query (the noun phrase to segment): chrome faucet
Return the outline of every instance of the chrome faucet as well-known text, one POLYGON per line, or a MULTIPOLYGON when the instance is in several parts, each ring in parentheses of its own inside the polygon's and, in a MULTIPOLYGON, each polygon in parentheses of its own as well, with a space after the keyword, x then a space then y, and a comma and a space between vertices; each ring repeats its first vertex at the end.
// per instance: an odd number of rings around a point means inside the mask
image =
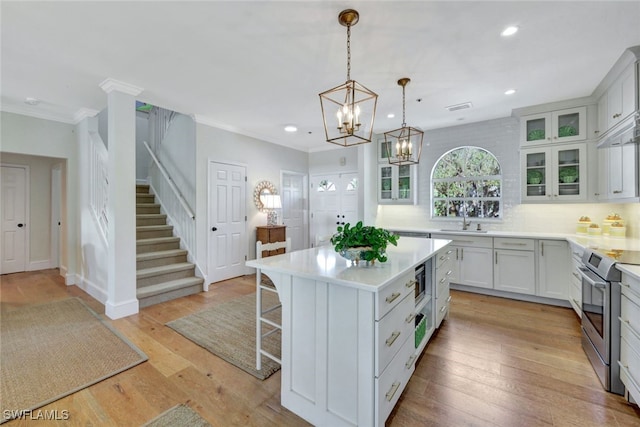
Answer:
POLYGON ((467 209, 462 209, 463 217, 462 230, 465 231, 469 229, 467 228, 471 225, 471 221, 467 221, 466 210, 467 209))

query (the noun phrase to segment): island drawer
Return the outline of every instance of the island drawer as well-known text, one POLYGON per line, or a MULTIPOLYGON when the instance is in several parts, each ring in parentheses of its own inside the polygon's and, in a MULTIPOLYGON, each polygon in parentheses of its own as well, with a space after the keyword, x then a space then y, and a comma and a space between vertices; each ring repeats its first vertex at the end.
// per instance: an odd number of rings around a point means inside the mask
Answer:
POLYGON ((415 295, 415 287, 416 283, 415 278, 415 273, 412 268, 410 272, 405 273, 391 284, 376 294, 377 299, 375 320, 378 321, 382 319, 387 313, 402 301, 404 297, 410 294, 415 295))
POLYGON ((413 339, 406 339, 401 348, 387 368, 380 377, 375 379, 375 392, 378 404, 377 407, 377 420, 376 425, 380 426, 384 426, 386 420, 393 409, 415 369, 415 347, 413 339))
POLYGON ((435 278, 436 294, 435 293, 436 298, 440 298, 441 293, 444 292, 444 288, 448 288, 450 275, 453 273, 451 262, 450 260, 444 264, 436 270, 435 278))
POLYGON ((377 341, 378 356, 375 363, 375 376, 378 377, 385 369, 409 336, 413 337, 413 333, 415 329, 415 303, 413 295, 407 295, 390 313, 381 320, 375 324, 375 333, 377 341))
POLYGON ((436 301, 436 327, 439 327, 442 321, 445 317, 449 310, 450 300, 451 302, 451 297, 448 286, 443 293, 439 295, 436 301))
POLYGON ((508 238, 494 238, 494 249, 500 249, 517 250, 534 251, 534 239, 508 238))
POLYGON ((449 247, 446 247, 446 248, 440 251, 436 256, 436 270, 441 269, 443 265, 449 262, 450 262, 452 256, 455 251, 456 250, 449 247))

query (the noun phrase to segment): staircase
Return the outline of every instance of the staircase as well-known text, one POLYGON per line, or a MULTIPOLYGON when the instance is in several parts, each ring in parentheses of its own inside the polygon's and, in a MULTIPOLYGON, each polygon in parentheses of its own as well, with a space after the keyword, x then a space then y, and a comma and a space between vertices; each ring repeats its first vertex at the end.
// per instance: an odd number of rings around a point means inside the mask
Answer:
POLYGON ((149 193, 149 185, 136 185, 136 191, 137 285, 137 296, 140 308, 197 293, 203 290, 203 279, 195 276, 195 265, 187 261, 187 251, 180 248, 180 237, 173 237, 173 226, 167 224, 167 216, 160 213, 160 205, 155 203, 155 196, 149 193))

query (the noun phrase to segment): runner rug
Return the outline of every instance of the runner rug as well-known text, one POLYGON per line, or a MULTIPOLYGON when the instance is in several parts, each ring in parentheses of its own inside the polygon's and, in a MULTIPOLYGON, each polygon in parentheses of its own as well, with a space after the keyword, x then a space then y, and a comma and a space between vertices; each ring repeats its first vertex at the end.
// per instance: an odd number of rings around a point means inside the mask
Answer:
POLYGON ((0 383, 1 387, 0 402, 0 423, 21 416, 19 411, 31 411, 124 371, 147 360, 147 356, 106 323, 79 299, 73 298, 59 301, 0 312, 0 383))
MULTIPOLYGON (((215 355, 262 380, 267 378, 280 369, 280 364, 266 357, 262 356, 262 367, 261 371, 256 370, 256 309, 255 292, 170 322, 166 325, 187 338, 215 355)), ((280 355, 280 345, 281 335, 278 331, 263 340, 263 349, 278 356, 280 355)), ((278 300, 276 295, 270 292, 263 292, 263 307, 268 308, 277 304, 278 300)), ((266 316, 272 320, 280 324, 281 308, 266 316)), ((266 326, 263 333, 267 331, 266 326)))

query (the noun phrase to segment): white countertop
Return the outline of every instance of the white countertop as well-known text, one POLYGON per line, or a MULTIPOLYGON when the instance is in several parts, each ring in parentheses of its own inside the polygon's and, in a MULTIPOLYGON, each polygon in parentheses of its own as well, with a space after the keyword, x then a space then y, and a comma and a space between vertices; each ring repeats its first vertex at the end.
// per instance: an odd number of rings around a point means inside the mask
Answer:
POLYGON ((388 261, 384 263, 376 262, 372 265, 367 266, 362 262, 357 266, 352 266, 350 261, 343 258, 330 246, 317 247, 254 260, 247 261, 246 266, 258 268, 267 273, 270 271, 318 280, 325 280, 370 291, 378 291, 404 273, 430 258, 441 249, 450 243, 450 240, 438 239, 412 238, 403 236, 398 241, 398 246, 388 245, 387 250, 388 261))

